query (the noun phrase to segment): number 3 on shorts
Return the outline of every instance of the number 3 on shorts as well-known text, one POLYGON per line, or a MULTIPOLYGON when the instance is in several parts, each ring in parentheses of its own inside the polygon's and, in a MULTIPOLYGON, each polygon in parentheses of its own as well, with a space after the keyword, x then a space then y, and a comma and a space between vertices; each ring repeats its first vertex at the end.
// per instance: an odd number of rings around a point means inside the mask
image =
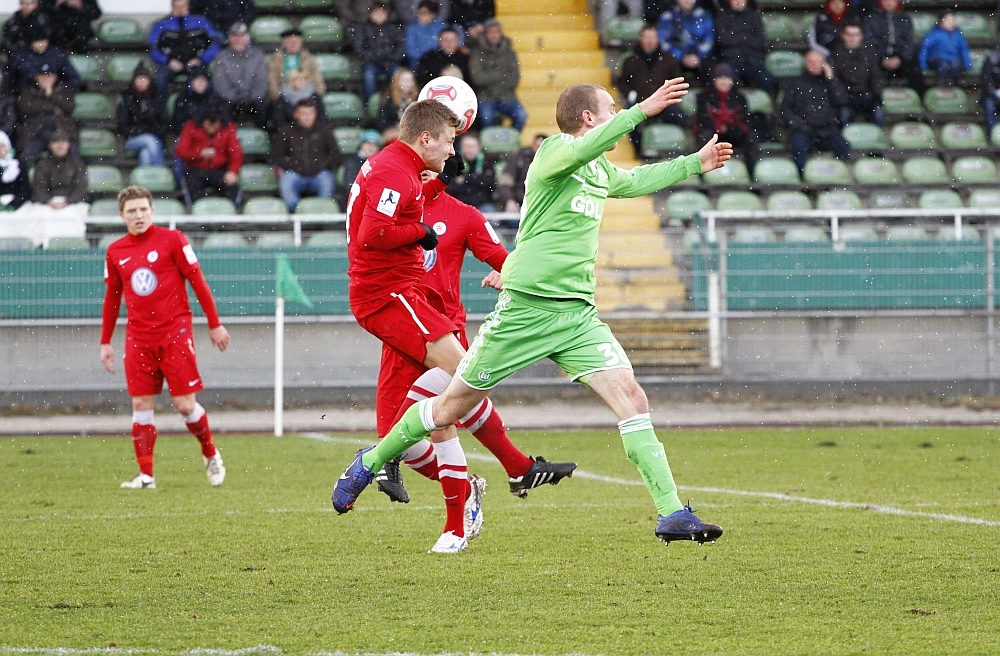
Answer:
POLYGON ((628 362, 628 359, 622 347, 616 342, 598 344, 597 348, 603 355, 606 359, 606 367, 613 367, 623 362, 628 362))

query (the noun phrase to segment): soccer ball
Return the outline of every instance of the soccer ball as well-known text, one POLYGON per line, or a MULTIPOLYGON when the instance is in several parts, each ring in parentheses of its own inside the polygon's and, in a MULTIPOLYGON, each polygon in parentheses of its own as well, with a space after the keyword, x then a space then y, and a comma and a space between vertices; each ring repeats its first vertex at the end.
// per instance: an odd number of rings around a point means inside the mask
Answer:
POLYGON ((461 121, 461 126, 456 130, 456 134, 460 134, 468 130, 472 125, 477 115, 478 109, 478 100, 474 91, 464 80, 451 76, 442 76, 433 79, 422 88, 418 96, 418 100, 434 99, 443 103, 457 115, 461 121))

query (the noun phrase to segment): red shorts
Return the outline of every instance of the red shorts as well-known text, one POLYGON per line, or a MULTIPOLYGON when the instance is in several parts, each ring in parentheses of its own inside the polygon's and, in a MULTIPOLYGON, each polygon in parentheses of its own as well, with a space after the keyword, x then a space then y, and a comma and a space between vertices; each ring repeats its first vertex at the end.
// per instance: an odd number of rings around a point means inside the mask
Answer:
POLYGON ((197 365, 191 325, 177 327, 168 335, 154 344, 139 342, 126 335, 125 341, 124 368, 129 396, 142 396, 157 395, 162 392, 164 379, 166 379, 171 397, 177 397, 202 391, 204 387, 197 365))
POLYGON ((368 332, 409 360, 416 367, 422 367, 427 354, 427 344, 459 329, 445 314, 444 301, 435 290, 420 286, 415 286, 403 292, 391 294, 389 298, 377 304, 368 304, 352 308, 358 323, 368 332))

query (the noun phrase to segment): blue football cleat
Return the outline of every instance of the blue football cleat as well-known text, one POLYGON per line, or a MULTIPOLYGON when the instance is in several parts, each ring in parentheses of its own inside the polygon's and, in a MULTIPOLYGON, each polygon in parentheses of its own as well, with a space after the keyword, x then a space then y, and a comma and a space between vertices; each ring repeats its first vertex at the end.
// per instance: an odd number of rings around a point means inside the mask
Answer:
POLYGON ((351 510, 358 497, 364 489, 374 481, 375 473, 363 464, 362 459, 363 454, 375 447, 358 450, 355 458, 345 472, 338 480, 333 490, 332 497, 333 506, 339 514, 344 514, 351 510))
POLYGON ((680 540, 687 540, 696 541, 700 544, 707 542, 713 542, 722 535, 723 530, 720 526, 706 522, 697 517, 689 505, 667 516, 659 516, 655 531, 655 535, 665 543, 680 540))

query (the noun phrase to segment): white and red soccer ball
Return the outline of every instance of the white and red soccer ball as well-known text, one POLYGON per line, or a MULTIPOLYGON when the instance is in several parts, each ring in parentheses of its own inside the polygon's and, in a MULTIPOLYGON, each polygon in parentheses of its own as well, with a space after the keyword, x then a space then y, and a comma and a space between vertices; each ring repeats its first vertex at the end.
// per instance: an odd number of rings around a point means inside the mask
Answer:
POLYGON ((474 91, 464 80, 451 76, 440 76, 427 83, 421 90, 418 96, 418 100, 435 99, 444 104, 458 116, 462 123, 460 127, 456 130, 456 134, 460 134, 468 130, 472 125, 477 115, 478 109, 478 100, 474 91))

